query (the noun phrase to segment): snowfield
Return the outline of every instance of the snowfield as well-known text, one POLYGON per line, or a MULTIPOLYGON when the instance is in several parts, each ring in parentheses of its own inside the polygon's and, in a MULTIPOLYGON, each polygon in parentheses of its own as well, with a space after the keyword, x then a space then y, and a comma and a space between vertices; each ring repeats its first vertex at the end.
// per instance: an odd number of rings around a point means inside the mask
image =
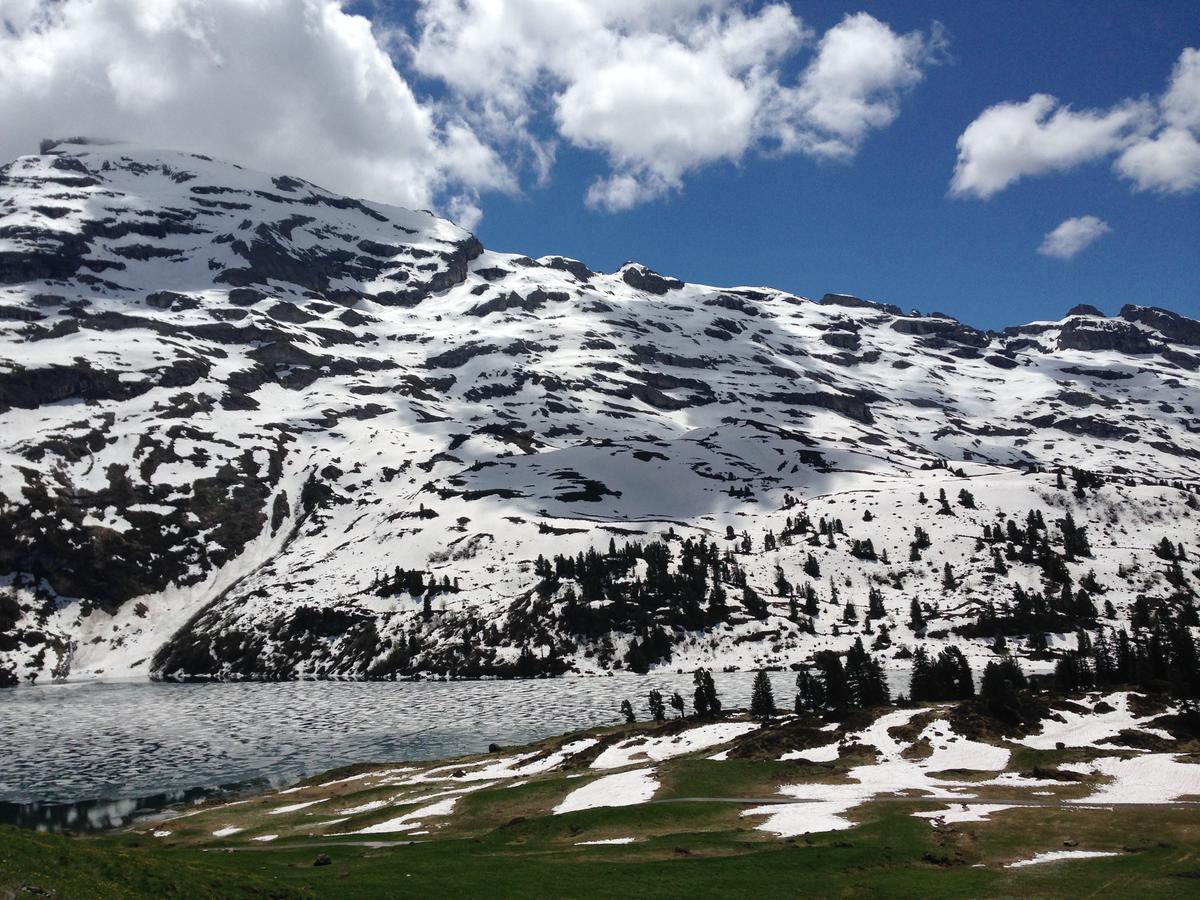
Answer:
POLYGON ((591 767, 597 769, 612 769, 647 761, 660 761, 706 749, 726 743, 736 737, 754 730, 758 725, 752 722, 729 722, 700 726, 688 729, 675 736, 655 738, 637 738, 624 741, 607 748, 596 758, 591 767))
POLYGON ((659 785, 651 768, 642 768, 602 776, 573 791, 553 809, 554 814, 559 814, 600 807, 614 807, 635 805, 647 802, 652 798, 659 785))
MULTIPOLYGON (((1164 597, 1195 578, 1200 374, 1200 323, 1161 309, 1130 305, 1111 318, 1083 306, 1058 319, 987 333, 936 313, 922 314, 835 293, 814 301, 767 287, 686 284, 633 263, 602 274, 573 259, 490 252, 466 232, 429 214, 341 197, 295 178, 262 174, 203 157, 117 144, 61 143, 0 168, 0 637, 0 684, 87 678, 369 678, 601 673, 619 668, 785 668, 863 637, 903 677, 907 649, 959 645, 977 671, 991 658, 992 631, 970 629, 990 606, 1002 611, 1017 590, 1039 594, 1092 584, 1099 626, 1128 627, 1137 597, 1164 597), (628 544, 666 547, 666 571, 679 577, 688 541, 711 555, 698 605, 663 594, 642 550, 607 591, 569 574, 546 577, 538 557, 573 565, 591 550, 613 563, 628 544), (1062 525, 1068 515, 1087 532, 1091 556, 1067 556, 1055 582, 1006 540, 985 544, 982 529, 1023 523, 1032 511, 1044 516, 1047 553, 1065 554, 1062 525), (1166 536, 1186 554, 1178 575, 1154 551, 1166 536), (868 619, 870 594, 877 591, 883 615, 868 619), (909 621, 913 599, 924 605, 924 624, 909 621), (1099 475, 1076 485, 1073 468, 1099 475), (914 555, 918 526, 930 540, 914 555), (742 580, 764 604, 752 609, 742 580)), ((1054 660, 1030 648, 1031 634, 1008 636, 1028 671, 1048 672, 1054 660)), ((1072 620, 1045 634, 1049 652, 1074 646, 1072 620)), ((1044 740, 1075 739, 1049 725, 1044 740)))

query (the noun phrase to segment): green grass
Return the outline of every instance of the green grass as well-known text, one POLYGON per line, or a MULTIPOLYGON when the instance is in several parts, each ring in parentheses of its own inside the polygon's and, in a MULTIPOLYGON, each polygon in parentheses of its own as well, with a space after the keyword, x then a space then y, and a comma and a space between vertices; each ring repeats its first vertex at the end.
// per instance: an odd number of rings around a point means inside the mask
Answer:
MULTIPOLYGON (((467 784, 450 777, 438 783, 405 784, 406 778, 328 783, 343 773, 326 773, 289 795, 265 794, 234 805, 215 805, 163 823, 164 839, 134 832, 75 838, 0 828, 0 900, 25 900, 52 890, 58 898, 197 898, 554 897, 905 897, 1200 897, 1200 813, 1188 806, 1128 806, 1105 810, 1048 806, 1004 809, 981 821, 934 827, 913 812, 945 808, 941 801, 894 799, 863 803, 847 815, 857 825, 844 831, 782 839, 754 827, 764 819, 742 815, 747 804, 683 798, 768 798, 783 784, 844 781, 848 766, 871 762, 867 753, 826 764, 779 762, 776 748, 755 745, 757 758, 708 759, 712 749, 655 764, 660 786, 652 803, 553 815, 551 811, 569 792, 604 773, 577 766, 461 793, 451 815, 433 817, 419 828, 429 834, 323 835, 322 831, 351 831, 427 804, 432 796, 467 784), (1117 852, 1119 856, 1010 869, 1006 863, 1065 846, 1117 852), (338 811, 373 798, 388 798, 389 806, 325 827, 338 811), (280 806, 317 800, 322 804, 274 816, 280 806), (636 837, 632 844, 581 846, 581 842, 636 837), (229 823, 245 830, 219 839, 212 833, 229 823), (257 843, 250 838, 267 832, 280 835, 273 843, 257 843), (314 868, 317 854, 328 853, 333 864, 314 868)), ((1010 772, 1088 759, 1096 750, 1037 751, 1015 746, 1010 772)), ((979 786, 976 795, 991 800, 1051 798, 1006 786, 979 786)), ((1086 793, 1092 786, 1068 782, 1043 787, 1059 797, 1086 793)), ((380 766, 355 768, 370 777, 380 766)))
POLYGON ((717 897, 722 896, 793 897, 798 895, 920 897, 1009 896, 1035 897, 1100 896, 1178 897, 1196 894, 1197 881, 1179 874, 1200 871, 1200 825, 1193 809, 1146 809, 1127 812, 1021 810, 998 814, 995 820, 940 832, 910 814, 920 805, 874 803, 865 808, 865 824, 851 830, 789 841, 773 840, 739 825, 735 808, 724 804, 674 803, 587 811, 563 816, 542 816, 474 838, 445 838, 423 844, 377 849, 355 846, 268 847, 240 853, 206 852, 194 846, 162 847, 125 835, 75 839, 0 828, 0 897, 27 884, 55 890, 60 898, 325 897, 717 897), (1138 836, 1122 856, 1012 870, 995 863, 1059 847, 1066 833, 1090 849, 1120 849, 1132 835, 1138 836), (580 847, 577 842, 627 834, 647 836, 633 845, 580 847), (320 851, 329 852, 334 864, 314 869, 312 861, 320 851))

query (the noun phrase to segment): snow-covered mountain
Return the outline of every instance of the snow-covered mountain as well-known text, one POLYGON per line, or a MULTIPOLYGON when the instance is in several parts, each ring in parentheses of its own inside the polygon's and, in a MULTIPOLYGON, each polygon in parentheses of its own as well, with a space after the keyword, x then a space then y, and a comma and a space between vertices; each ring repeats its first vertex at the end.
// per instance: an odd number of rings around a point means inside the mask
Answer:
POLYGON ((570 259, 487 252, 471 234, 430 214, 344 198, 292 177, 271 177, 199 156, 77 141, 52 143, 0 170, 0 585, 0 680, 71 676, 270 677, 597 671, 616 666, 788 665, 861 636, 886 656, 904 658, 920 633, 932 647, 949 641, 986 656, 997 632, 1022 653, 1075 641, 1075 627, 1123 626, 1137 601, 1189 606, 1197 579, 1200 452, 1200 323, 1152 305, 1128 304, 1116 318, 1079 306, 1063 318, 987 333, 952 319, 831 293, 816 302, 768 288, 689 285, 632 263, 609 275, 570 259))

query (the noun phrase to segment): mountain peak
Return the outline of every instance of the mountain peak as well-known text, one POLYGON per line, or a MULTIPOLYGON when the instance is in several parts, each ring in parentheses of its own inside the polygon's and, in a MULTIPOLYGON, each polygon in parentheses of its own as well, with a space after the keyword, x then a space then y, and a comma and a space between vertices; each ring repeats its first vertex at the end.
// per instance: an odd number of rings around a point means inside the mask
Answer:
MULTIPOLYGON (((1080 312, 995 333, 839 293, 812 303, 776 289, 690 284, 633 262, 605 275, 574 259, 488 252, 471 234, 432 214, 342 197, 296 178, 263 174, 196 155, 70 141, 0 168, 0 573, 19 597, 0 667, 14 676, 152 672, 161 677, 268 677, 608 670, 649 635, 681 664, 789 665, 811 653, 810 627, 835 646, 859 632, 821 614, 793 615, 777 583, 873 587, 885 592, 896 635, 912 599, 937 595, 942 562, 971 569, 957 617, 983 599, 1002 602, 1008 585, 971 561, 982 526, 1043 507, 1051 521, 1067 507, 1105 541, 1129 544, 1104 509, 1132 503, 1147 516, 1182 516, 1197 469, 1195 396, 1200 396, 1200 323, 1158 307, 1128 305, 1113 319, 1080 312), (771 600, 762 620, 752 598, 715 607, 645 590, 659 558, 684 554, 707 573, 715 557, 727 599, 748 587, 771 600), (577 557, 631 542, 620 602, 598 598, 574 575, 577 557), (1090 507, 1057 489, 1053 469, 1094 471, 1106 493, 1090 507), (945 560, 907 564, 916 525, 944 542, 945 560), (945 516, 927 502, 940 492, 977 498, 945 516), (802 532, 821 518, 844 523, 845 531, 802 532), (548 572, 538 556, 571 558, 548 572), (823 575, 803 575, 810 553, 823 575)), ((1103 572, 1128 601, 1145 585, 1117 581, 1116 564, 1103 572)))

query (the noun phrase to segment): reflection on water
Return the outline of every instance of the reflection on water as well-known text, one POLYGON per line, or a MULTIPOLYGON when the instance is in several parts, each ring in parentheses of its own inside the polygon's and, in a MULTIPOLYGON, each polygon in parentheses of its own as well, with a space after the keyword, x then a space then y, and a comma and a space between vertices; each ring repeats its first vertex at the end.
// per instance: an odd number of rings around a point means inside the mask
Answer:
MULTIPOLYGON (((316 682, 189 684, 126 683, 48 685, 0 691, 0 821, 52 828, 83 830, 122 824, 135 812, 188 803, 222 792, 286 785, 336 766, 368 761, 422 760, 485 751, 490 743, 519 744, 576 729, 616 722, 621 699, 629 698, 643 718, 648 690, 680 691, 691 706, 691 675, 665 673, 520 681, 428 682, 316 682)), ((748 706, 753 673, 725 673, 715 676, 725 706, 748 706)), ((772 675, 779 706, 789 706, 794 693, 794 674, 785 672, 772 675)))

